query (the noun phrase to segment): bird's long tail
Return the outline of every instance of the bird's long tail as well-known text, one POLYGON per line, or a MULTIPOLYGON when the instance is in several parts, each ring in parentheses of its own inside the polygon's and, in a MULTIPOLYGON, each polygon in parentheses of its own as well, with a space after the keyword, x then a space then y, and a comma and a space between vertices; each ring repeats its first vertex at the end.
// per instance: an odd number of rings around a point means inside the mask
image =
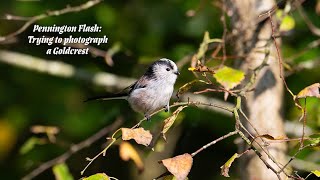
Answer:
POLYGON ((92 97, 89 98, 84 101, 85 102, 97 100, 106 100, 121 99, 127 99, 128 94, 126 93, 118 93, 120 94, 105 95, 98 96, 92 97))

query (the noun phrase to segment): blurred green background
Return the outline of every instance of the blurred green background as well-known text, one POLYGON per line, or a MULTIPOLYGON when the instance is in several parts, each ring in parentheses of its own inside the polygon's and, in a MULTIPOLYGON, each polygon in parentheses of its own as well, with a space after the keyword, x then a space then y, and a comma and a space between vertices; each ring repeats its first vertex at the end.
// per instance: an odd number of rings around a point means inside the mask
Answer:
MULTIPOLYGON (((130 127, 140 120, 142 116, 132 111, 126 101, 112 101, 96 103, 82 103, 85 98, 104 91, 104 88, 80 80, 59 78, 49 75, 23 69, 0 63, 0 179, 18 179, 42 163, 51 159, 65 152, 71 144, 79 142, 83 140, 122 116, 125 122, 122 126, 130 127), (32 134, 29 129, 33 125, 57 126, 60 130, 56 143, 48 143, 36 145, 25 153, 21 153, 21 147, 30 137, 45 138, 45 136, 32 134)), ((136 78, 143 74, 144 69, 152 62, 160 57, 167 57, 177 62, 187 55, 191 55, 196 52, 202 40, 205 31, 209 31, 211 38, 222 38, 223 28, 220 20, 221 10, 213 5, 214 1, 177 0, 153 1, 138 0, 134 1, 105 1, 89 9, 76 13, 67 14, 38 21, 38 25, 62 25, 97 24, 103 28, 101 33, 73 33, 72 36, 97 37, 106 35, 109 39, 107 44, 100 45, 98 49, 107 50, 117 43, 121 43, 121 51, 113 56, 114 66, 109 67, 101 57, 94 58, 90 55, 45 55, 47 45, 36 46, 27 42, 27 35, 44 35, 32 33, 32 26, 19 35, 16 43, 1 45, 1 49, 5 49, 19 52, 50 60, 59 60, 93 73, 103 71, 123 76, 136 78), (195 12, 194 16, 187 16, 191 11, 195 12)), ((229 117, 213 112, 191 107, 183 110, 177 133, 171 136, 178 136, 178 140, 174 150, 174 155, 193 152, 208 142, 227 133, 233 129, 234 120, 229 117)), ((196 157, 189 178, 196 179, 203 177, 207 179, 224 179, 220 174, 220 166, 238 150, 231 137, 204 151, 196 157)), ((34 16, 52 10, 64 8, 67 4, 74 6, 86 2, 82 0, 51 1, 45 0, 31 1, 6 0, 0 7, 0 15, 10 14, 22 16, 34 16)), ((99 172, 104 172, 109 175, 121 179, 130 179, 137 171, 132 163, 124 162, 119 158, 117 145, 108 150, 107 157, 102 157, 95 161, 86 172, 86 176, 99 172)), ((282 53, 285 60, 303 49, 311 42, 319 38, 311 34, 298 13, 289 14, 295 19, 295 28, 283 37, 282 53)), ((80 172, 86 164, 85 158, 95 156, 107 140, 102 139, 88 148, 77 153, 67 160, 68 167, 75 179, 81 178, 80 172)), ((320 82, 320 67, 300 71, 290 75, 287 79, 289 87, 296 93, 306 86, 316 82, 320 82)), ((309 99, 308 104, 308 126, 315 132, 319 132, 320 126, 320 99, 309 99)), ((302 62, 313 61, 319 61, 320 49, 317 47, 288 62, 295 66, 302 62)), ((284 104, 284 115, 286 119, 297 121, 300 112, 295 108, 290 96, 286 94, 284 104)), ((23 25, 24 21, 11 21, 0 19, 0 35, 5 35, 16 30, 23 25)), ((320 28, 319 16, 315 12, 316 1, 308 1, 304 3, 308 16, 320 28)), ((196 78, 188 69, 189 63, 181 69, 182 74, 176 84, 176 88, 196 78)), ((164 119, 169 116, 166 112, 152 118, 151 128, 155 127, 164 119)), ((39 175, 36 179, 55 179, 51 169, 39 175)), ((150 149, 134 144, 144 158, 150 155, 150 149)), ((231 168, 231 179, 239 179, 237 165, 231 168)), ((222 98, 221 94, 213 93, 208 93, 205 95, 222 98)), ((61 37, 71 35, 65 32, 61 37)), ((228 49, 228 54, 233 51, 228 49)), ((319 158, 315 161, 320 162, 319 158)))

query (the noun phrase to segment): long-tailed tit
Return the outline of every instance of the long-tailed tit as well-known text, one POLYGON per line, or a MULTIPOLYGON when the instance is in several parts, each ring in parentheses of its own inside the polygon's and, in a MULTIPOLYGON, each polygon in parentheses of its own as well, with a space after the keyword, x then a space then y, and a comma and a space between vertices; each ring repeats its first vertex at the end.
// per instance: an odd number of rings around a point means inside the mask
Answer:
POLYGON ((147 120, 149 120, 152 113, 162 108, 165 108, 165 111, 169 111, 169 102, 173 92, 175 83, 178 75, 180 74, 176 65, 173 61, 165 58, 160 59, 149 66, 147 70, 141 78, 118 94, 115 94, 111 96, 102 96, 90 98, 85 101, 96 100, 126 99, 129 103, 133 110, 137 112, 143 113, 147 120))

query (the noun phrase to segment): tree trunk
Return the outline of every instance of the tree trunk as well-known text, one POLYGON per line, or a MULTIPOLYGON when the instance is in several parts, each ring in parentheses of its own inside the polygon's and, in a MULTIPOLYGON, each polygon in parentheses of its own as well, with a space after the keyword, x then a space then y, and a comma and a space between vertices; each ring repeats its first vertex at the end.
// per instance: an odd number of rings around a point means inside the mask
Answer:
MULTIPOLYGON (((239 67, 246 72, 248 78, 253 69, 261 65, 265 58, 268 65, 263 67, 259 72, 256 80, 254 84, 254 90, 247 93, 246 98, 243 98, 242 108, 243 108, 250 121, 257 130, 259 134, 268 134, 274 137, 285 135, 283 124, 283 119, 281 113, 282 109, 283 85, 280 75, 276 49, 272 37, 272 31, 269 19, 259 24, 259 14, 271 9, 276 3, 272 0, 227 0, 228 13, 232 13, 231 22, 232 28, 231 32, 234 39, 235 53, 238 57, 243 57, 239 63, 239 67), (269 50, 269 55, 264 51, 269 50)), ((270 170, 259 158, 255 153, 251 151, 240 158, 241 178, 245 180, 273 180, 278 179, 275 173, 270 170)), ((272 143, 265 148, 274 158, 278 163, 284 165, 286 162, 285 154, 286 150, 286 143, 272 143)), ((262 156, 274 169, 279 170, 279 168, 262 151, 262 156)), ((243 117, 242 121, 252 134, 256 136, 256 132, 243 117)), ((284 173, 281 173, 281 179, 285 178, 284 173)), ((278 45, 280 45, 280 40, 277 40, 278 45)), ((241 149, 244 149, 243 144, 241 149)), ((264 143, 260 141, 261 145, 264 143)), ((275 20, 272 21, 276 24, 275 20)))

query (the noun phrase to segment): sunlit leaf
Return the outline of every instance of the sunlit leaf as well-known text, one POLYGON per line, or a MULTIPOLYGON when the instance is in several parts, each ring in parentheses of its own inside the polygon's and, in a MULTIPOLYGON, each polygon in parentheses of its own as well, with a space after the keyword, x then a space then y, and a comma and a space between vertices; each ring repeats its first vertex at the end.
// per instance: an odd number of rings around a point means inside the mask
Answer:
POLYGON ((312 172, 312 173, 318 177, 320 177, 320 171, 319 170, 315 170, 310 172, 312 172))
POLYGON ((228 90, 233 88, 240 84, 241 82, 244 78, 245 77, 243 72, 239 70, 234 69, 226 66, 222 67, 224 68, 220 68, 219 71, 218 69, 214 75, 215 79, 223 86, 228 90))
POLYGON ((225 176, 226 177, 230 177, 228 173, 229 172, 229 168, 230 168, 235 159, 239 157, 239 154, 237 153, 235 153, 224 165, 220 167, 221 169, 221 175, 225 176))
POLYGON ((58 164, 52 167, 53 171, 53 172, 56 180, 72 180, 74 179, 70 172, 69 171, 68 166, 64 163, 60 163, 62 164, 58 164))
POLYGON ((186 154, 176 156, 172 158, 162 160, 163 165, 167 168, 167 170, 175 176, 177 180, 185 180, 187 177, 191 169, 193 163, 193 159, 191 155, 187 153, 184 153, 186 154))
POLYGON ((282 10, 278 10, 276 14, 276 16, 280 19, 282 19, 279 29, 280 29, 280 31, 284 32, 292 30, 295 26, 295 21, 293 17, 289 15, 286 14, 284 17, 282 17, 284 12, 282 10))
POLYGON ((320 83, 317 83, 313 84, 309 86, 308 86, 299 92, 296 97, 296 98, 300 99, 298 98, 314 97, 320 98, 319 87, 320 89, 320 83))
POLYGON ((142 128, 128 129, 130 128, 121 128, 122 132, 122 139, 124 140, 128 140, 133 139, 139 144, 143 144, 141 145, 147 146, 151 143, 152 139, 152 135, 149 130, 145 130, 142 128))
POLYGON ((165 135, 167 131, 168 131, 175 121, 179 113, 186 107, 188 106, 181 106, 175 110, 171 116, 164 120, 164 125, 161 133, 162 133, 163 138, 166 139, 165 135))
POLYGON ((139 154, 138 153, 130 143, 126 142, 122 142, 119 147, 119 154, 122 160, 127 161, 131 159, 132 160, 133 160, 137 167, 138 167, 139 171, 143 171, 144 167, 144 165, 141 159, 139 154))
POLYGON ((104 173, 99 173, 95 174, 85 178, 82 179, 84 180, 109 180, 110 179, 109 176, 108 176, 104 173))

